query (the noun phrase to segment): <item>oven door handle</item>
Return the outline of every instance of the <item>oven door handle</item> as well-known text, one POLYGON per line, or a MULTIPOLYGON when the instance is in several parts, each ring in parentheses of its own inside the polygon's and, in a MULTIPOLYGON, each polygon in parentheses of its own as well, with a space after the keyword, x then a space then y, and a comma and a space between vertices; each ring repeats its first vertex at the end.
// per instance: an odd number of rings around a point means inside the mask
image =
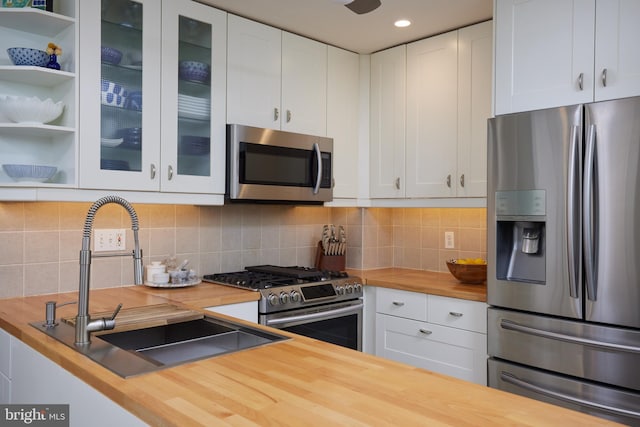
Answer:
POLYGON ((285 317, 286 318, 270 319, 266 320, 266 326, 276 326, 293 322, 317 320, 324 318, 328 318, 356 313, 363 308, 363 302, 358 304, 346 307, 319 312, 285 317))

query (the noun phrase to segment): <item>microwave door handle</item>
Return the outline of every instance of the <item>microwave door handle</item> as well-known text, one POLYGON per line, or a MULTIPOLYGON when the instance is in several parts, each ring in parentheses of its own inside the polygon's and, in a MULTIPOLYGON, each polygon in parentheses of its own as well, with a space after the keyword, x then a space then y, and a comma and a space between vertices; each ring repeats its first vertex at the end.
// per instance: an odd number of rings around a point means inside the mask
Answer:
POLYGON ((320 148, 318 144, 319 143, 314 143, 313 146, 313 150, 315 151, 317 164, 317 175, 315 185, 313 189, 313 194, 317 194, 319 191, 322 180, 322 160, 320 148))

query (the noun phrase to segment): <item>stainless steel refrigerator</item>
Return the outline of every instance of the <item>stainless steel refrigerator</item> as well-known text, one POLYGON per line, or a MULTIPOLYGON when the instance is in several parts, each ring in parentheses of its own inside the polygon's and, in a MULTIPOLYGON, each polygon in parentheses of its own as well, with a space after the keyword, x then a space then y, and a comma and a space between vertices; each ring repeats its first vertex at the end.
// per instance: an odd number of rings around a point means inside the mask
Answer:
POLYGON ((640 98, 624 99, 499 116, 489 121, 488 160, 488 304, 488 380, 490 386, 632 425, 640 425, 640 98))

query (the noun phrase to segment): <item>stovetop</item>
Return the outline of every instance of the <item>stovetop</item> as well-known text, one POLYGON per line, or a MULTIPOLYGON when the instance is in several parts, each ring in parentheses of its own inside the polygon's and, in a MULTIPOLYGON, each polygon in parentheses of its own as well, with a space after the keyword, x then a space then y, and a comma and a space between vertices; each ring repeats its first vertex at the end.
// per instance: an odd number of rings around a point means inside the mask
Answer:
POLYGON ((342 271, 337 271, 321 270, 310 267, 301 267, 297 266, 283 267, 271 265, 260 265, 258 266, 251 266, 242 271, 226 273, 220 273, 204 275, 203 280, 209 282, 222 284, 257 291, 277 287, 327 281, 336 279, 347 278, 348 274, 342 271))

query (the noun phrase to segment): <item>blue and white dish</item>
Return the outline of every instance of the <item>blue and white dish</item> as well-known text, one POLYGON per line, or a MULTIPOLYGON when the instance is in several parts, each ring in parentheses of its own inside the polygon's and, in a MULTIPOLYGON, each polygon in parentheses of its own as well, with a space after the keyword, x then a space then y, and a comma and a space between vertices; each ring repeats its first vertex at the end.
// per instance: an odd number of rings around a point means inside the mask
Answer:
POLYGON ((105 63, 116 65, 120 63, 122 58, 122 52, 114 48, 106 46, 101 46, 101 61, 105 63))
POLYGON ((127 100, 128 93, 124 87, 118 83, 113 82, 103 79, 101 81, 101 104, 106 105, 113 106, 123 108, 127 100))
POLYGON ((34 66, 45 67, 49 60, 49 55, 44 51, 37 49, 21 47, 12 47, 7 49, 7 52, 14 65, 25 66, 34 66))
POLYGON ((127 161, 111 159, 101 159, 101 169, 114 170, 121 170, 126 171, 130 170, 130 167, 128 162, 127 161))
POLYGON ((53 166, 41 165, 8 164, 7 164, 2 164, 3 168, 8 176, 17 181, 45 182, 53 178, 57 171, 57 167, 53 166))
POLYGON ((190 81, 201 83, 208 83, 210 75, 210 67, 208 64, 196 61, 179 61, 179 75, 180 79, 190 81))

